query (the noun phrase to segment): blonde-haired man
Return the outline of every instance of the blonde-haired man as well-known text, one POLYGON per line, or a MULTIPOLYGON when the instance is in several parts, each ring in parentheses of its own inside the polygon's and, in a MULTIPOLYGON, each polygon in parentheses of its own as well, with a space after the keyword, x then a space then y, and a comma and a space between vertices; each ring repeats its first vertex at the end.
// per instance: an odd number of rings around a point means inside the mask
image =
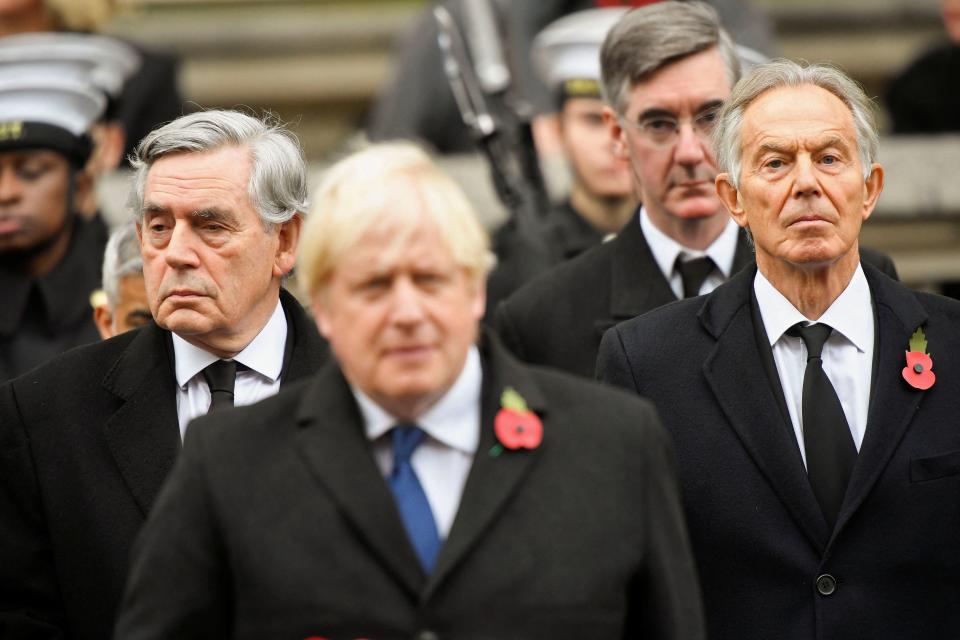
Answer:
POLYGON ((700 604, 666 439, 648 403, 594 383, 521 365, 477 329, 484 306, 483 283, 491 262, 487 240, 462 193, 414 146, 396 144, 373 147, 340 162, 326 177, 304 230, 300 267, 318 324, 337 357, 313 381, 258 405, 199 422, 189 433, 181 460, 139 543, 118 629, 118 638, 325 637, 401 637, 702 638, 700 604))

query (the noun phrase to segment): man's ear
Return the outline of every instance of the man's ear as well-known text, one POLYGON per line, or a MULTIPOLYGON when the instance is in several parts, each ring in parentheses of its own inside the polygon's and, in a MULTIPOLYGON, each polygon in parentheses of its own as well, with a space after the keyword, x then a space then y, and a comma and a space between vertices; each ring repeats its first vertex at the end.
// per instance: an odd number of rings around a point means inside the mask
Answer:
POLYGON ((294 267, 298 253, 299 239, 303 221, 301 214, 296 214, 289 220, 279 225, 278 234, 278 243, 275 257, 273 273, 273 277, 282 277, 288 274, 294 267))
POLYGON ((102 339, 106 340, 114 335, 113 324, 113 315, 106 303, 93 307, 93 319, 95 324, 102 339))
POLYGON ((721 173, 716 176, 715 183, 715 187, 720 200, 738 225, 743 228, 747 228, 747 222, 746 215, 741 203, 738 189, 732 184, 729 173, 721 173))
POLYGON ((872 214, 884 185, 885 172, 882 166, 878 163, 872 165, 871 172, 865 182, 865 190, 863 218, 864 222, 872 214))
POLYGON ((608 106, 604 106, 603 111, 603 117, 604 123, 607 127, 611 137, 612 151, 617 158, 625 161, 629 160, 629 156, 625 132, 615 111, 608 106))
POLYGON ((92 219, 96 211, 95 194, 93 190, 94 181, 92 175, 85 169, 78 169, 73 172, 74 189, 72 206, 74 212, 82 214, 85 219, 92 219))

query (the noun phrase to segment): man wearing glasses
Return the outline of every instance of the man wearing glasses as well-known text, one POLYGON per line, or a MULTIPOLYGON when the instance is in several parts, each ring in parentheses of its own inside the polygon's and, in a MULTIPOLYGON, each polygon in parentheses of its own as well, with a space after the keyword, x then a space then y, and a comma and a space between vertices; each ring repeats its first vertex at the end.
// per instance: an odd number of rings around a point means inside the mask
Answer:
MULTIPOLYGON (((601 50, 601 74, 606 107, 604 113, 616 154, 629 162, 634 188, 642 204, 636 215, 613 240, 563 264, 520 289, 498 307, 494 322, 505 343, 523 360, 593 377, 600 338, 609 327, 672 301, 708 293, 754 259, 747 237, 721 207, 713 185, 717 170, 710 143, 715 116, 740 76, 740 63, 732 40, 720 25, 715 9, 701 2, 682 2, 670 0, 631 11, 610 30, 601 50)), ((895 277, 889 257, 872 258, 867 259, 895 277)))

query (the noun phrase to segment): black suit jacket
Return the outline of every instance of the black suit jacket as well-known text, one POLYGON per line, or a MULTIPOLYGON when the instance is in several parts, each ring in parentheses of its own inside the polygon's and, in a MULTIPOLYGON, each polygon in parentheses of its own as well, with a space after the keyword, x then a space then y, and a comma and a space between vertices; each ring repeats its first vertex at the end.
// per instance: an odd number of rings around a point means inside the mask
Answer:
POLYGON ((960 411, 960 302, 907 289, 865 264, 876 315, 876 358, 866 432, 835 529, 829 530, 811 490, 792 427, 779 410, 778 380, 768 376, 762 363, 768 344, 757 341, 751 299, 755 267, 749 268, 709 295, 675 303, 615 327, 603 338, 598 361, 598 377, 653 399, 677 448, 683 498, 704 592, 709 635, 713 640, 877 638, 960 638, 960 543, 960 430, 955 423, 960 411), (923 326, 937 379, 927 392, 912 388, 901 376, 911 333, 923 326))
MULTIPOLYGON (((152 324, 103 342, 69 351, 43 366, 0 387, 0 636, 5 639, 55 637, 102 640, 110 637, 127 572, 129 549, 181 447, 169 333, 152 324)), ((282 383, 292 382, 314 372, 326 356, 326 346, 313 324, 289 293, 280 294, 288 321, 288 339, 294 339, 291 359, 282 383)))
MULTIPOLYGON (((523 361, 553 367, 588 377, 594 377, 598 347, 604 332, 615 324, 677 300, 676 296, 656 262, 635 216, 614 239, 548 271, 514 293, 496 308, 493 324, 508 348, 523 361)), ((754 252, 744 232, 739 235, 732 270, 734 274, 754 261, 754 252)), ((861 247, 862 259, 880 268, 893 278, 898 277, 890 257, 876 251, 861 247)))
MULTIPOLYGON (((656 262, 635 216, 614 239, 554 268, 519 289, 495 310, 494 325, 505 345, 522 360, 530 363, 554 367, 586 377, 594 377, 597 351, 604 332, 618 322, 628 319, 677 299, 656 262)), ((753 261, 753 253, 745 235, 740 235, 732 269, 736 271, 753 261)))
POLYGON ((699 598, 666 438, 649 403, 592 382, 522 365, 494 343, 482 350, 483 376, 480 442, 454 522, 432 575, 425 575, 408 541, 388 487, 375 464, 354 398, 338 367, 332 361, 314 379, 256 405, 205 417, 190 426, 183 453, 139 540, 116 636, 121 639, 160 638, 410 638, 427 629, 443 638, 702 638, 699 598), (505 450, 495 457, 493 423, 504 387, 514 387, 543 420, 543 442, 534 450, 505 450))

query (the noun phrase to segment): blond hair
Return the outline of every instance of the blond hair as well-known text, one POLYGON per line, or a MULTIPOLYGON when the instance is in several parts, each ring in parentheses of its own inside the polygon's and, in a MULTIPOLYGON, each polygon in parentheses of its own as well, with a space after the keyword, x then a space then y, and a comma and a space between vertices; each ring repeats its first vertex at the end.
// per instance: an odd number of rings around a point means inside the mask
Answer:
POLYGON ((314 205, 302 232, 298 269, 298 276, 307 294, 312 296, 322 291, 339 262, 367 232, 377 227, 391 229, 393 247, 387 247, 385 253, 400 249, 426 219, 436 228, 457 264, 466 269, 476 282, 483 283, 495 260, 489 249, 489 240, 472 207, 458 185, 438 168, 424 151, 412 143, 394 142, 373 145, 341 160, 327 171, 314 197, 314 205))

